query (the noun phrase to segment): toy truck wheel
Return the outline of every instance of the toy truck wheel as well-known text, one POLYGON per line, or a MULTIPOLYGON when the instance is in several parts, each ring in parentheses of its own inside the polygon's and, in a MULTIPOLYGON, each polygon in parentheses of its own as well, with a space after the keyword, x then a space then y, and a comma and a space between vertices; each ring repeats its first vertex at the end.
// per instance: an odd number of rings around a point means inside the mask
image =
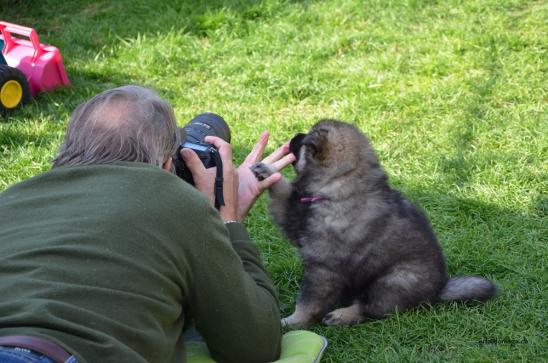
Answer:
POLYGON ((0 65, 0 113, 5 114, 16 109, 30 100, 29 86, 26 77, 21 71, 16 68, 5 65, 0 65))

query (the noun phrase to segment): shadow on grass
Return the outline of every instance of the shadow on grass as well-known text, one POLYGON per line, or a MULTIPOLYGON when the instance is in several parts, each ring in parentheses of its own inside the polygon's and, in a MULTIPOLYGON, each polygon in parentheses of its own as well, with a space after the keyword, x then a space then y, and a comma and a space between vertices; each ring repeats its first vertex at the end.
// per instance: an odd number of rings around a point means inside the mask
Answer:
POLYGON ((487 72, 487 77, 479 80, 471 81, 470 84, 474 96, 470 100, 463 117, 454 127, 451 137, 454 146, 455 154, 448 158, 444 157, 441 161, 442 167, 446 170, 453 170, 455 174, 453 182, 460 186, 466 184, 470 179, 472 175, 474 167, 473 162, 470 162, 470 155, 474 150, 472 145, 476 137, 477 128, 481 128, 486 121, 485 116, 485 108, 489 105, 500 75, 501 67, 497 46, 495 40, 491 37, 489 40, 486 63, 483 67, 487 72))
POLYGON ((247 28, 245 23, 249 21, 266 20, 276 15, 286 7, 297 6, 305 7, 318 0, 294 0, 281 3, 253 0, 224 0, 167 2, 158 0, 146 1, 123 0, 114 2, 78 0, 69 0, 61 3, 56 0, 33 1, 27 0, 3 0, 2 16, 7 21, 36 28, 39 34, 51 34, 52 38, 62 39, 64 32, 77 24, 89 27, 89 32, 78 35, 83 43, 99 50, 104 44, 92 41, 94 37, 101 39, 105 30, 116 36, 110 39, 117 42, 120 38, 132 38, 140 34, 158 34, 180 28, 185 33, 205 38, 222 27, 227 27, 234 32, 245 32, 247 28), (61 19, 70 20, 61 26, 61 19), (51 7, 55 7, 55 12, 51 12, 51 7))
MULTIPOLYGON (((199 38, 214 36, 221 28, 234 35, 245 36, 249 29, 249 22, 266 20, 279 14, 285 7, 298 6, 307 6, 313 0, 289 1, 282 3, 252 0, 215 0, 204 2, 191 1, 169 2, 156 0, 148 1, 123 0, 114 2, 78 0, 70 0, 62 2, 54 0, 35 1, 27 0, 3 0, 1 7, 3 20, 36 29, 42 43, 53 45, 60 48, 76 100, 72 100, 71 108, 100 91, 125 84, 134 83, 135 75, 130 75, 121 68, 108 70, 108 74, 82 70, 82 67, 75 67, 74 64, 91 62, 105 49, 112 49, 120 43, 143 35, 158 36, 175 30, 199 38)), ((50 99, 54 101, 66 101, 66 93, 52 93, 50 99)), ((49 111, 43 97, 35 100, 46 115, 49 111)))

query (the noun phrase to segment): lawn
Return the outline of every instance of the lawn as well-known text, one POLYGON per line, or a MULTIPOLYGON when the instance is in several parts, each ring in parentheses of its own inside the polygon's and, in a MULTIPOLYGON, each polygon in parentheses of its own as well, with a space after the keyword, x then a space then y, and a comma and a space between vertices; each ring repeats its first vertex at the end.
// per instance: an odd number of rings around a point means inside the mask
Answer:
MULTIPOLYGON (((271 150, 324 117, 338 118, 355 124, 370 137, 392 184, 425 209, 445 251, 451 274, 481 274, 494 280, 501 290, 495 299, 480 305, 448 304, 418 309, 383 320, 346 328, 315 326, 313 330, 329 339, 323 362, 548 361, 548 294, 547 251, 548 169, 547 54, 548 6, 546 2, 514 0, 427 1, 293 0, 188 1, 134 0, 106 1, 0 0, 0 19, 36 28, 43 42, 60 48, 73 87, 41 95, 7 119, 0 121, 0 189, 49 169, 74 106, 104 89, 130 83, 151 86, 174 105, 180 127, 199 112, 212 111, 223 115, 231 126, 236 159, 241 162, 262 130, 271 130, 271 150)), ((290 247, 269 216, 263 196, 246 222, 279 291, 284 316, 292 312, 302 270, 296 250, 290 247)))

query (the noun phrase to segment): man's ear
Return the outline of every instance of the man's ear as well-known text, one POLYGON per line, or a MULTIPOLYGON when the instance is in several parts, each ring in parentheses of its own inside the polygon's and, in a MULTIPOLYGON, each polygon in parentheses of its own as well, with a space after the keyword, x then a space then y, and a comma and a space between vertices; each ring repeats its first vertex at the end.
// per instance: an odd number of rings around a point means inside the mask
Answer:
POLYGON ((173 161, 171 157, 170 156, 162 165, 162 169, 166 170, 167 171, 171 171, 173 166, 173 161))

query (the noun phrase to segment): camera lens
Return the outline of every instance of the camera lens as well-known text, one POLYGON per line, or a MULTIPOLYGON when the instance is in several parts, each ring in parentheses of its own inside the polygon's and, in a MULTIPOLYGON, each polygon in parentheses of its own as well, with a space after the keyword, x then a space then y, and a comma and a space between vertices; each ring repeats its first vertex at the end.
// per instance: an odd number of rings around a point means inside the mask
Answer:
POLYGON ((229 127, 225 120, 217 114, 208 112, 200 114, 192 119, 184 128, 186 135, 186 141, 197 143, 203 143, 206 136, 216 136, 221 138, 227 142, 230 143, 231 136, 229 127))

